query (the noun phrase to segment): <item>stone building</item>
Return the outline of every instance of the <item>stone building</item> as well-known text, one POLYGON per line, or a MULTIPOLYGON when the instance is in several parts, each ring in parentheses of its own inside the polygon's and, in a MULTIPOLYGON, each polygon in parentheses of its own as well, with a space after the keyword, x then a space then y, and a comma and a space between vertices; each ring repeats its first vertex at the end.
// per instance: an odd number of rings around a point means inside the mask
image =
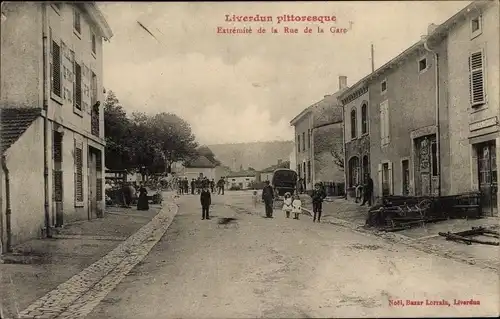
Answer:
POLYGON ((2 163, 1 178, 1 199, 0 226, 2 242, 7 242, 12 245, 46 233, 52 226, 60 226, 69 221, 94 218, 101 215, 104 209, 104 149, 105 145, 103 108, 103 41, 112 38, 111 29, 94 2, 77 3, 61 2, 2 2, 1 43, 2 48, 0 86, 2 163))
POLYGON ((341 169, 335 162, 335 158, 332 154, 332 151, 342 153, 342 110, 338 101, 337 97, 347 86, 347 77, 343 76, 339 76, 339 91, 331 95, 327 95, 321 100, 313 104, 305 109, 289 123, 295 127, 295 160, 297 167, 297 171, 299 178, 305 179, 305 186, 307 190, 312 189, 314 184, 319 181, 328 182, 343 182, 344 177, 341 169))

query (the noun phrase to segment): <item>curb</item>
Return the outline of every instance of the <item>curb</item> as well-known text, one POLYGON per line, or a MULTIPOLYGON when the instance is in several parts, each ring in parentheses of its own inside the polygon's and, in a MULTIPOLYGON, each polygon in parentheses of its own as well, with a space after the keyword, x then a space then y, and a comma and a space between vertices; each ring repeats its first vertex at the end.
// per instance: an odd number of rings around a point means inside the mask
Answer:
MULTIPOLYGON (((359 233, 370 236, 375 236, 386 240, 393 243, 404 244, 414 249, 437 256, 451 259, 463 263, 493 270, 498 271, 499 265, 494 262, 483 260, 476 260, 462 256, 453 251, 434 244, 419 241, 420 238, 412 238, 401 234, 384 232, 380 231, 362 228, 362 226, 342 219, 334 218, 330 218, 325 222, 335 225, 347 228, 359 233)), ((310 217, 311 215, 311 210, 302 208, 310 217)))

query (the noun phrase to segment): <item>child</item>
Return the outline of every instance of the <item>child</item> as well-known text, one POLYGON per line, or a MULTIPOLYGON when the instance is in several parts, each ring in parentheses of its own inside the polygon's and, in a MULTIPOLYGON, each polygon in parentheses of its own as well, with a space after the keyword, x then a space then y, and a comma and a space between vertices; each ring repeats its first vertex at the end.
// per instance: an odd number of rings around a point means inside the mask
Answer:
POLYGON ((254 207, 255 209, 257 206, 258 201, 258 197, 257 193, 259 193, 255 190, 253 191, 252 200, 254 207))
POLYGON ((315 184, 315 188, 311 194, 313 207, 313 222, 317 221, 320 222, 321 215, 322 211, 322 204, 323 200, 327 197, 323 189, 320 184, 315 184))
POLYGON ((202 208, 202 220, 206 219, 209 220, 210 220, 209 213, 209 208, 211 204, 211 194, 208 188, 203 188, 203 189, 200 194, 200 200, 202 208))
POLYGON ((294 214, 294 219, 299 219, 299 215, 302 211, 302 204, 299 196, 298 194, 294 196, 294 200, 292 202, 292 211, 294 214))
POLYGON ((358 183, 358 184, 355 189, 355 203, 357 203, 361 200, 362 196, 363 187, 361 183, 358 183))
POLYGON ((288 218, 290 217, 290 213, 292 210, 292 198, 290 193, 288 191, 284 196, 284 202, 282 210, 285 212, 286 216, 286 218, 288 218))

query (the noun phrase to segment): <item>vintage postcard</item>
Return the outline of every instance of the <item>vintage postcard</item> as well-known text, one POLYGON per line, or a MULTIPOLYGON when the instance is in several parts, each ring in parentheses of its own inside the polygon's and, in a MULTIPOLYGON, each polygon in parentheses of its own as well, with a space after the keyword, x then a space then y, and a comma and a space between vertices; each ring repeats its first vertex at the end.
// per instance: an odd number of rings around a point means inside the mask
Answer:
POLYGON ((499 317, 500 304, 499 190, 497 169, 500 165, 500 61, 499 1, 266 1, 211 2, 1 1, 0 129, 0 319, 29 318, 149 319, 164 318, 254 318, 499 317))

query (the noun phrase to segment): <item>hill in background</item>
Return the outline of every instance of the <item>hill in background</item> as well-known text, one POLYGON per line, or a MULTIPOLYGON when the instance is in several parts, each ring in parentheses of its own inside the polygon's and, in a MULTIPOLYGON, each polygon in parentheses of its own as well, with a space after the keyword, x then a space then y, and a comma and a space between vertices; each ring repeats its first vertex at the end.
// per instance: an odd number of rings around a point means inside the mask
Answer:
POLYGON ((259 170, 264 169, 276 164, 278 160, 288 161, 294 145, 293 141, 273 141, 271 142, 235 143, 231 144, 221 144, 207 145, 214 154, 217 159, 224 165, 228 166, 234 170, 238 170, 242 166, 243 170, 249 167, 259 170))

